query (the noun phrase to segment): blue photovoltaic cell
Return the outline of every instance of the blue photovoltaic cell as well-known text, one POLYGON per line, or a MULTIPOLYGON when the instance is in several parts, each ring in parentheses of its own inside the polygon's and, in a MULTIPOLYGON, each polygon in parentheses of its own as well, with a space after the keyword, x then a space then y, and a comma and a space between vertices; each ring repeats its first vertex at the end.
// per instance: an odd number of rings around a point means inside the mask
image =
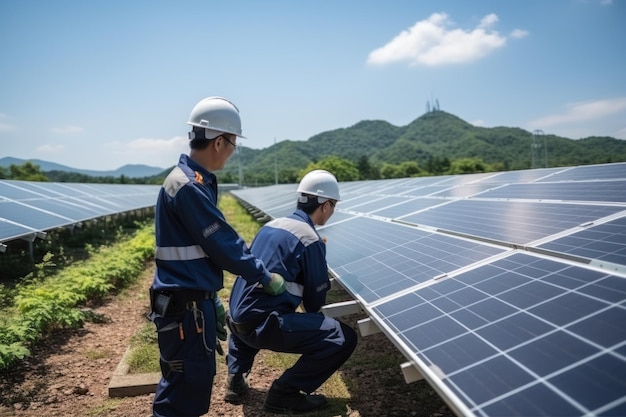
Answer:
POLYGON ((564 168, 551 176, 540 180, 552 182, 557 181, 584 181, 608 179, 620 179, 622 180, 626 178, 626 163, 614 163, 610 164, 606 164, 582 166, 564 168))
MULTIPOLYGON (((76 220, 64 216, 39 210, 33 207, 11 202, 0 203, 0 218, 4 218, 20 225, 24 226, 31 231, 44 231, 48 229, 74 223, 76 220)), ((2 239, 6 238, 3 234, 2 239)))
POLYGON ((342 283, 350 289, 353 295, 357 295, 367 302, 392 294, 440 275, 481 260, 503 251, 487 245, 423 231, 408 227, 391 223, 383 223, 363 216, 320 229, 319 234, 327 238, 327 260, 329 265, 340 278, 342 283))
POLYGON ((563 170, 563 168, 545 168, 543 169, 521 170, 496 173, 482 180, 481 182, 495 185, 499 184, 518 183, 526 183, 533 182, 545 177, 548 177, 552 174, 563 170))
POLYGON ((477 195, 483 196, 483 192, 484 192, 494 187, 494 184, 477 183, 471 184, 454 187, 445 189, 439 192, 433 193, 432 195, 437 197, 456 198, 462 198, 477 195))
MULTIPOLYGON (((454 375, 449 378, 449 382, 452 386, 454 390, 459 390, 469 397, 469 407, 473 408, 494 398, 503 396, 528 384, 532 383, 535 378, 529 373, 517 366, 514 362, 503 356, 499 355, 482 362, 475 366, 471 367, 465 371, 454 375)), ((519 415, 519 411, 515 410, 511 415, 519 415)))
POLYGON ((388 207, 373 211, 372 214, 393 219, 401 217, 406 215, 412 213, 438 205, 446 203, 446 200, 426 198, 414 198, 388 207))
MULTIPOLYGON (((2 239, 10 240, 33 233, 32 229, 5 221, 0 221, 0 236, 2 236, 2 239)), ((6 208, 2 202, 0 202, 0 213, 6 208)))
POLYGON ((518 348, 512 350, 509 354, 512 358, 539 376, 544 377, 569 366, 577 362, 582 358, 586 358, 599 353, 599 349, 565 332, 553 332, 530 344, 525 344, 518 348))
POLYGON ((387 208, 398 204, 407 202, 409 198, 403 197, 385 197, 373 198, 369 196, 366 198, 361 198, 358 202, 353 200, 345 201, 341 201, 339 208, 342 209, 363 213, 371 213, 377 210, 387 208))
POLYGON ((63 200, 47 199, 39 199, 35 200, 27 201, 27 205, 43 212, 54 213, 62 213, 62 216, 70 219, 76 222, 86 220, 101 215, 98 210, 94 210, 86 205, 80 205, 73 202, 71 203, 63 200))
POLYGON ((154 206, 161 186, 151 185, 117 184, 85 184, 0 180, 0 242, 21 238, 30 238, 36 232, 44 232, 51 229, 72 225, 107 215, 111 215, 154 206))
POLYGON ((581 411, 574 406, 568 401, 553 391, 545 389, 544 384, 535 384, 516 391, 506 398, 491 402, 484 406, 482 410, 485 415, 492 416, 533 416, 556 417, 568 417, 580 415, 581 411))
POLYGON ((590 259, 595 259, 626 265, 626 216, 612 221, 598 225, 592 226, 587 229, 540 245, 541 248, 570 254, 590 259))
POLYGON ((548 200, 581 201, 616 202, 626 202, 626 180, 622 181, 593 181, 583 182, 547 183, 512 184, 501 187, 480 194, 480 198, 519 199, 548 200))
POLYGON ((340 203, 341 205, 341 209, 348 210, 355 210, 355 208, 373 201, 380 200, 384 197, 379 196, 365 195, 355 195, 357 196, 352 196, 348 198, 343 198, 340 203))
POLYGON ((437 195, 442 192, 450 189, 450 186, 446 185, 433 185, 429 186, 412 189, 402 194, 402 195, 407 196, 423 197, 426 196, 437 195))
POLYGON ((372 310, 423 362, 439 368, 444 376, 441 381, 462 398, 468 407, 480 414, 488 410, 509 410, 511 415, 526 415, 531 409, 539 415, 585 414, 626 396, 626 356, 602 355, 603 349, 616 349, 626 342, 626 279, 578 266, 523 253, 517 253, 491 263, 377 305, 372 310), (550 404, 532 403, 529 398, 554 398, 550 404), (572 380, 592 379, 602 382, 577 385, 572 380), (603 384, 613 383, 614 388, 601 392, 603 384), (550 279, 559 275, 568 279, 550 279))
POLYGON ((556 375, 547 381, 552 384, 558 389, 592 411, 614 401, 623 401, 626 394, 626 362, 623 358, 619 358, 609 354, 603 354, 556 375))
POLYGON ((571 228, 596 219, 613 214, 624 209, 616 206, 607 206, 585 205, 498 201, 480 201, 460 200, 415 214, 402 217, 401 220, 414 224, 425 225, 504 242, 527 244, 533 241, 571 228))

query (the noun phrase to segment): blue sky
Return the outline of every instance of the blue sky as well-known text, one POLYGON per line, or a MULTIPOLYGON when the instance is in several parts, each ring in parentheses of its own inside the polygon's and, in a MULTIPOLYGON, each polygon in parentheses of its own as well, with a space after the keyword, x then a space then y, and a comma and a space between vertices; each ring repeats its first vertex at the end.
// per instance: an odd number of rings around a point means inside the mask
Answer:
POLYGON ((480 127, 509 126, 575 138, 604 134, 626 140, 626 0, 498 0, 314 1, 12 0, 0 1, 0 157, 36 158, 85 169, 108 170, 127 164, 143 164, 164 168, 175 164, 180 153, 187 153, 186 125, 191 108, 205 96, 218 95, 231 99, 241 111, 245 146, 261 149, 283 140, 306 140, 320 132, 352 126, 362 120, 384 120, 401 127, 425 113, 427 100, 438 101, 440 108, 480 127))

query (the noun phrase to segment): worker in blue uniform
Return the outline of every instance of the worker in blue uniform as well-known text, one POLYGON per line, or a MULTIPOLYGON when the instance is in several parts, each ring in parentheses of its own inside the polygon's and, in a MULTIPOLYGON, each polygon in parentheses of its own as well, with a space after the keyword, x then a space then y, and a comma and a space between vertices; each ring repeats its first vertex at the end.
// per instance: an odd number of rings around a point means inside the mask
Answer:
POLYGON ((223 286, 223 269, 232 272, 270 296, 281 294, 285 290, 283 278, 277 273, 270 273, 262 261, 253 255, 243 240, 227 222, 217 206, 218 190, 216 178, 213 172, 222 168, 235 149, 237 137, 242 137, 241 122, 238 109, 232 102, 220 97, 209 97, 196 104, 192 111, 188 123, 193 127, 189 133, 190 153, 181 155, 178 164, 165 179, 157 200, 155 220, 156 241, 154 281, 150 289, 151 311, 150 316, 157 329, 162 377, 157 387, 153 403, 154 417, 177 416, 199 416, 206 413, 209 409, 214 376, 216 372, 215 351, 220 348, 217 338, 226 340, 225 311, 217 293, 223 286))
POLYGON ((279 296, 270 296, 257 285, 238 276, 231 291, 227 321, 231 334, 229 338, 227 360, 229 374, 225 400, 232 403, 242 402, 249 387, 247 377, 251 371, 254 359, 260 349, 301 354, 297 362, 274 381, 265 399, 264 410, 278 413, 301 413, 324 408, 329 404, 323 395, 312 395, 351 355, 356 346, 357 338, 355 331, 348 325, 323 315, 320 310, 324 304, 330 285, 326 260, 326 244, 315 229, 316 225, 324 225, 334 212, 335 205, 340 198, 338 184, 334 175, 324 170, 313 170, 303 177, 297 189, 298 197, 296 211, 291 215, 273 220, 263 226, 251 244, 251 252, 263 261, 269 270, 280 274, 285 280, 286 291, 279 296), (300 305, 305 312, 295 312, 300 305))

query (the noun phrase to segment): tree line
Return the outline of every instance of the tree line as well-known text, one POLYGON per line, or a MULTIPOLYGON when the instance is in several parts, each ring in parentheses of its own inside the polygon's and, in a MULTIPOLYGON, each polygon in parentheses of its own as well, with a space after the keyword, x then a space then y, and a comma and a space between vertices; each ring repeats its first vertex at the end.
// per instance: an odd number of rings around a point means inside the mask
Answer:
MULTIPOLYGON (((246 174, 242 185, 251 186, 261 186, 275 183, 278 177, 278 183, 296 183, 308 172, 314 169, 325 169, 335 174, 339 181, 371 180, 440 175, 491 172, 500 170, 500 166, 486 163, 479 158, 463 158, 452 161, 446 158, 432 158, 423 166, 414 161, 407 161, 397 164, 371 162, 367 156, 362 156, 353 161, 335 156, 328 156, 318 161, 311 162, 301 169, 279 169, 274 177, 263 175, 257 176, 246 174)), ((108 176, 91 176, 74 172, 56 171, 41 171, 40 166, 31 162, 26 162, 21 165, 11 165, 7 168, 0 167, 0 179, 49 182, 98 183, 125 184, 161 184, 167 172, 158 176, 134 178, 122 175, 118 177, 108 176)), ((216 172, 219 183, 239 183, 239 178, 231 172, 216 172)))
POLYGON ((122 175, 118 177, 110 176, 91 176, 74 172, 58 171, 41 171, 40 166, 31 162, 26 162, 21 165, 12 164, 8 168, 0 167, 0 179, 4 179, 45 182, 61 182, 84 183, 130 184, 160 184, 159 177, 149 177, 135 178, 122 175))

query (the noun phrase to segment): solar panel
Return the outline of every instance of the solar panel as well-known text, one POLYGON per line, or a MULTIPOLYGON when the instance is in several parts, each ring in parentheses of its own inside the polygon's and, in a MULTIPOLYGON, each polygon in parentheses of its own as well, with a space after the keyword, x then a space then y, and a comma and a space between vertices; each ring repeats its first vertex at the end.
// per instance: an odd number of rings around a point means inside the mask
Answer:
POLYGON ((622 217, 611 221, 590 227, 563 237, 558 238, 549 242, 539 245, 540 248, 574 255, 586 258, 592 260, 607 261, 619 265, 626 265, 626 217, 622 217))
POLYGON ((522 202, 471 200, 458 200, 432 209, 401 217, 402 221, 414 224, 426 225, 469 235, 510 243, 525 244, 568 229, 621 211, 624 207, 583 204, 560 204, 536 202, 522 202))
POLYGON ((482 193, 479 197, 486 198, 515 199, 550 200, 579 201, 620 202, 626 202, 626 180, 615 181, 594 181, 555 183, 512 184, 482 193))
MULTIPOLYGON (((626 163, 483 174, 339 183, 342 197, 331 223, 317 230, 327 239, 327 260, 332 273, 368 315, 457 414, 465 416, 594 416, 626 416, 626 221, 626 163)), ((270 188, 257 191, 280 200, 283 191, 270 188)), ((267 203, 248 202, 263 210, 267 203)))
POLYGON ((154 206, 161 186, 153 185, 115 184, 82 184, 0 180, 0 243, 21 238, 30 239, 39 233, 56 228, 74 225, 97 218, 154 206))
POLYGON ((586 181, 604 179, 624 179, 626 176, 626 163, 615 163, 611 164, 591 165, 563 168, 549 176, 544 177, 538 181, 586 181))

